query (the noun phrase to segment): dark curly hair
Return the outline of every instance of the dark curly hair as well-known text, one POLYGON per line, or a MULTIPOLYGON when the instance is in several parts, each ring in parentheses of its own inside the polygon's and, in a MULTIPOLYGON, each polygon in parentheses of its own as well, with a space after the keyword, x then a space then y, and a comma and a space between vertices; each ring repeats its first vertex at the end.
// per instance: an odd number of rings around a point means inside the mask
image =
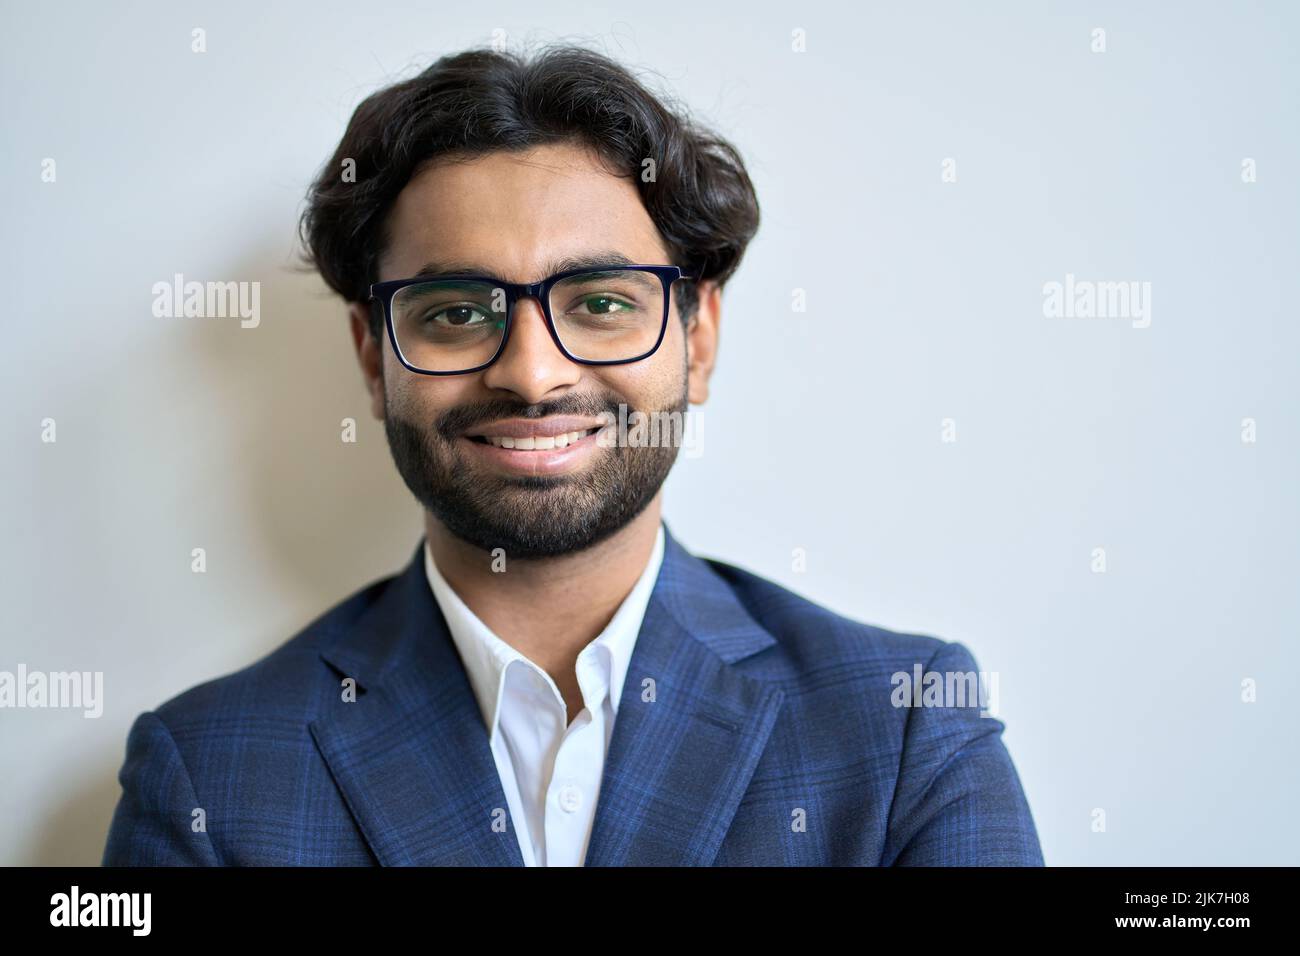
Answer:
MULTIPOLYGON (((451 154, 469 158, 496 150, 518 151, 546 143, 575 142, 591 146, 612 172, 632 179, 675 264, 721 286, 731 276, 759 225, 759 207, 753 186, 736 148, 692 121, 680 107, 669 108, 622 66, 592 50, 567 45, 545 47, 533 55, 481 48, 442 57, 418 75, 375 92, 358 105, 335 152, 313 181, 299 226, 306 266, 314 267, 332 289, 351 302, 365 302, 386 242, 386 216, 400 191, 427 161, 451 154), (345 181, 340 172, 346 159, 355 161, 355 182, 345 181), (641 175, 645 159, 654 160, 655 180, 647 183, 641 175)), ((682 320, 687 322, 698 304, 696 283, 684 282, 675 287, 682 320)), ((383 312, 371 309, 371 332, 378 338, 383 312)))

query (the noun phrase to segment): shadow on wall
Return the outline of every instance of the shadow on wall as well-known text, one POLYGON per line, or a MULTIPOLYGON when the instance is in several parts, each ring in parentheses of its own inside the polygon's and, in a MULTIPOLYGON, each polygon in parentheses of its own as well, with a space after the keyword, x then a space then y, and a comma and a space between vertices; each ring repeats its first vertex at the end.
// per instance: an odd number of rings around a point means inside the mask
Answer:
POLYGON ((147 317, 160 325, 147 362, 111 371, 113 382, 79 383, 79 389, 105 385, 96 416, 104 426, 123 413, 147 420, 152 436, 100 449, 119 473, 100 506, 120 512, 98 520, 98 541, 112 541, 127 520, 142 520, 136 546, 164 555, 157 563, 114 571, 127 590, 104 640, 130 649, 119 665, 105 657, 105 686, 133 688, 127 697, 116 696, 101 728, 103 761, 92 769, 67 766, 63 800, 44 806, 21 865, 98 865, 120 789, 117 777, 125 752, 126 731, 134 717, 200 682, 239 668, 279 646, 313 617, 376 579, 396 572, 409 561, 423 532, 420 510, 393 467, 382 425, 371 417, 348 326, 345 305, 314 276, 292 271, 289 254, 276 248, 209 275, 185 275, 185 280, 260 283, 257 325, 242 328, 240 317, 147 317), (178 687, 152 682, 142 667, 176 647, 180 635, 193 680, 178 687), (211 574, 192 575, 188 556, 195 541, 208 547, 211 574), (238 624, 241 646, 219 636, 245 610, 252 618, 238 624), (355 442, 343 441, 344 419, 355 420, 355 442), (194 494, 195 475, 200 489, 222 489, 211 501, 194 494), (115 678, 114 667, 133 672, 115 678))
MULTIPOLYGON (((259 260, 281 263, 261 280, 260 321, 247 329, 238 318, 193 321, 183 347, 195 355, 221 402, 215 410, 226 427, 228 457, 209 460, 211 470, 228 470, 229 480, 241 482, 248 515, 256 529, 260 554, 272 556, 277 584, 323 609, 374 578, 398 569, 409 560, 422 529, 419 509, 395 470, 381 423, 372 417, 349 330, 345 304, 315 276, 292 272, 288 254, 259 260), (345 419, 355 422, 355 440, 344 441, 345 419)), ((260 267, 251 263, 236 274, 253 277, 260 267)))
POLYGON ((17 866, 98 866, 102 860, 105 842, 113 811, 121 794, 117 773, 121 763, 119 759, 113 762, 106 761, 92 774, 77 776, 83 782, 79 787, 74 780, 73 785, 59 791, 65 796, 61 802, 47 804, 41 817, 40 830, 31 847, 31 859, 14 861, 17 866))

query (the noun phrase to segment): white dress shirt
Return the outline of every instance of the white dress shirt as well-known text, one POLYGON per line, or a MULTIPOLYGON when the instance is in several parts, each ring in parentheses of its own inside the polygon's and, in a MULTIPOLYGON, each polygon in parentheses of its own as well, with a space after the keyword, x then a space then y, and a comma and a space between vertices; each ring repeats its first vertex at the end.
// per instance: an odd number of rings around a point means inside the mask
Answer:
POLYGON ((568 725, 566 704, 555 682, 543 669, 499 638, 465 604, 438 571, 426 539, 425 569, 433 594, 444 615, 489 732, 491 749, 526 866, 582 866, 585 857, 610 739, 630 659, 663 557, 664 533, 661 521, 648 565, 605 629, 577 657, 576 672, 584 707, 568 725))

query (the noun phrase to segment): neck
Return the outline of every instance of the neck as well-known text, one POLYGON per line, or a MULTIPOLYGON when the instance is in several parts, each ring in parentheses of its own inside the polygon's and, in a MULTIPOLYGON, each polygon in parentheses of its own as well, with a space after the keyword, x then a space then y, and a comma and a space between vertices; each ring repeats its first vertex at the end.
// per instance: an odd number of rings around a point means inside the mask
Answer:
POLYGON ((612 536, 584 551, 547 558, 513 559, 506 555, 506 571, 494 572, 492 554, 451 535, 442 524, 426 511, 426 531, 435 564, 447 583, 492 632, 550 674, 567 699, 577 690, 575 667, 578 653, 604 630, 647 566, 661 519, 662 492, 656 495, 644 511, 612 536))

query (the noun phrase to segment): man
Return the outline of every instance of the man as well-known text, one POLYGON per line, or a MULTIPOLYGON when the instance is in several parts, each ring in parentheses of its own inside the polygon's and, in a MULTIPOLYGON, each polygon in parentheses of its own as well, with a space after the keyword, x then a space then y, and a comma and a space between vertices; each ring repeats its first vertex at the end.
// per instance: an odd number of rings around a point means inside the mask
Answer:
POLYGON ((104 855, 105 864, 794 865, 1041 865, 1033 819, 995 720, 972 699, 956 705, 898 691, 899 676, 973 674, 977 665, 963 645, 890 632, 847 620, 741 568, 689 555, 661 521, 662 485, 677 455, 676 441, 646 441, 617 426, 632 414, 671 423, 706 398, 718 348, 722 290, 759 225, 755 192, 736 150, 661 104, 623 68, 592 52, 559 46, 531 58, 487 51, 463 52, 365 100, 313 187, 302 228, 314 265, 344 299, 373 414, 383 420, 396 467, 426 512, 425 535, 406 569, 349 597, 256 665, 192 689, 137 719, 128 739, 122 791, 104 855))

